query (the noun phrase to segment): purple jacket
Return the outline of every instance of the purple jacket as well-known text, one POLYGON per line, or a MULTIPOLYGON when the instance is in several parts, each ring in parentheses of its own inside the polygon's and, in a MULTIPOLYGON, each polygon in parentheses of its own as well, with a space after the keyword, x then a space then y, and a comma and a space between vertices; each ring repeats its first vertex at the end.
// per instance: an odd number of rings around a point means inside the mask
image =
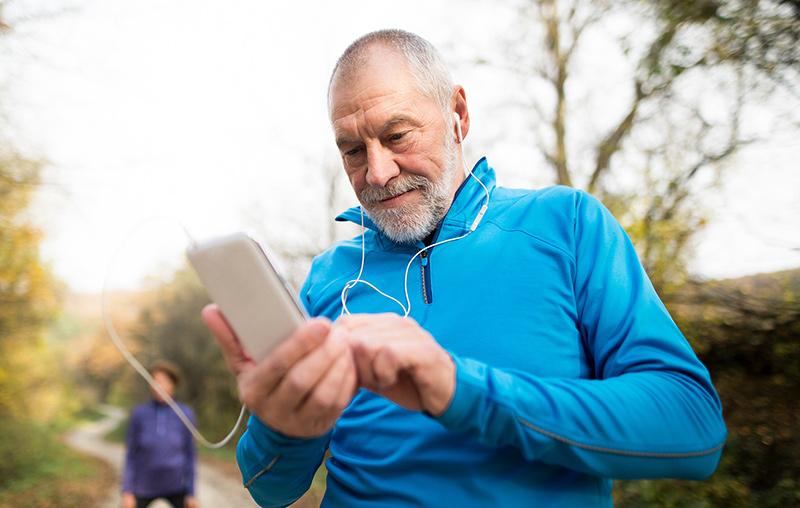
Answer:
MULTIPOLYGON (((196 451, 191 435, 168 405, 151 401, 138 406, 132 411, 126 437, 127 448, 123 476, 122 492, 131 492, 138 497, 149 497, 182 493, 194 495, 194 485, 196 466, 196 451)), ((195 422, 194 412, 186 404, 178 403, 181 408, 191 421, 195 422)))

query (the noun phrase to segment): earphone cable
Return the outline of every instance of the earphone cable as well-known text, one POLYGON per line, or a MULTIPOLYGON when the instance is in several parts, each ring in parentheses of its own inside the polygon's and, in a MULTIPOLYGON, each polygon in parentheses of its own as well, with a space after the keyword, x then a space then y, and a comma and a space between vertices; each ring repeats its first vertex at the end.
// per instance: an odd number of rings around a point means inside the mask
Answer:
MULTIPOLYGON (((107 296, 109 279, 116 261, 124 246, 125 240, 147 223, 159 220, 170 220, 163 217, 154 217, 140 222, 126 234, 117 249, 112 255, 104 279, 101 298, 102 306, 102 315, 106 330, 114 345, 119 350, 123 357, 164 401, 169 406, 195 439, 205 447, 215 449, 225 446, 234 436, 244 418, 246 407, 242 405, 237 421, 231 430, 221 441, 214 443, 207 440, 186 415, 176 402, 153 378, 149 372, 135 357, 126 346, 116 330, 108 308, 107 296)), ((180 223, 180 226, 192 245, 196 243, 184 226, 180 223)))
POLYGON ((357 277, 347 282, 340 295, 342 306, 341 315, 350 313, 346 303, 349 291, 359 283, 363 283, 386 298, 396 302, 403 310, 403 317, 408 317, 411 312, 411 301, 408 286, 408 275, 413 261, 424 252, 437 246, 462 239, 474 232, 488 209, 490 198, 490 192, 486 186, 467 166, 463 156, 463 140, 461 135, 460 124, 457 124, 459 144, 461 152, 461 159, 465 174, 469 174, 483 189, 485 194, 485 200, 467 232, 457 237, 446 239, 423 248, 413 255, 407 264, 404 274, 404 290, 406 305, 403 305, 400 301, 384 292, 371 283, 361 278, 365 263, 365 236, 366 228, 364 224, 364 209, 360 206, 361 222, 361 263, 357 277))

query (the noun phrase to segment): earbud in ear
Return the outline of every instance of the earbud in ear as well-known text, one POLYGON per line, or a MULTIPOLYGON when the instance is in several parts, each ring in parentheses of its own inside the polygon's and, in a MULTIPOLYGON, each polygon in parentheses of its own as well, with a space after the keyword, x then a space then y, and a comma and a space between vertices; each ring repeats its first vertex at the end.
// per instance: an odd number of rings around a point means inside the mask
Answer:
POLYGON ((456 112, 453 112, 453 116, 455 120, 458 139, 459 143, 463 143, 463 137, 461 127, 461 119, 460 115, 456 112))

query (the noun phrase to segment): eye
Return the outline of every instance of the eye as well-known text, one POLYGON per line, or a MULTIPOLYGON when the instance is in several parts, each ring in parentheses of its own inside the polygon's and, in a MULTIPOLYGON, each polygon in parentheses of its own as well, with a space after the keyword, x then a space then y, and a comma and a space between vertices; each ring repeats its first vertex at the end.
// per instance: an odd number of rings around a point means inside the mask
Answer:
POLYGON ((348 156, 353 156, 359 153, 361 149, 361 147, 356 147, 345 152, 345 155, 348 156))
POLYGON ((393 142, 401 140, 406 134, 408 132, 400 132, 392 134, 388 137, 389 141, 393 142))

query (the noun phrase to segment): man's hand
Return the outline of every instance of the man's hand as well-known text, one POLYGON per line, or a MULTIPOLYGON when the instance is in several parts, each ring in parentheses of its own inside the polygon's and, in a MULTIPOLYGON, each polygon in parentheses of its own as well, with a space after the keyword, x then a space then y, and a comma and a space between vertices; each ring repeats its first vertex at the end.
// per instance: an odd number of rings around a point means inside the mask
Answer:
POLYGON ((122 508, 136 508, 136 500, 134 494, 130 492, 123 492, 122 495, 122 505, 121 503, 122 508))
POLYGON ((271 428, 288 436, 299 437, 317 437, 327 432, 334 424, 355 393, 357 377, 350 349, 339 331, 333 330, 329 321, 322 319, 313 319, 302 325, 258 364, 248 357, 218 308, 215 304, 210 304, 202 310, 203 320, 214 335, 232 372, 236 375, 240 398, 250 411, 271 428))
POLYGON ((411 318, 403 318, 395 314, 361 314, 344 316, 335 323, 334 330, 343 329, 353 352, 359 378, 359 384, 411 410, 424 410, 433 415, 441 415, 449 405, 455 390, 455 366, 450 356, 432 337, 411 318))
POLYGON ((184 499, 184 508, 198 508, 199 506, 195 497, 191 495, 187 495, 184 499))

